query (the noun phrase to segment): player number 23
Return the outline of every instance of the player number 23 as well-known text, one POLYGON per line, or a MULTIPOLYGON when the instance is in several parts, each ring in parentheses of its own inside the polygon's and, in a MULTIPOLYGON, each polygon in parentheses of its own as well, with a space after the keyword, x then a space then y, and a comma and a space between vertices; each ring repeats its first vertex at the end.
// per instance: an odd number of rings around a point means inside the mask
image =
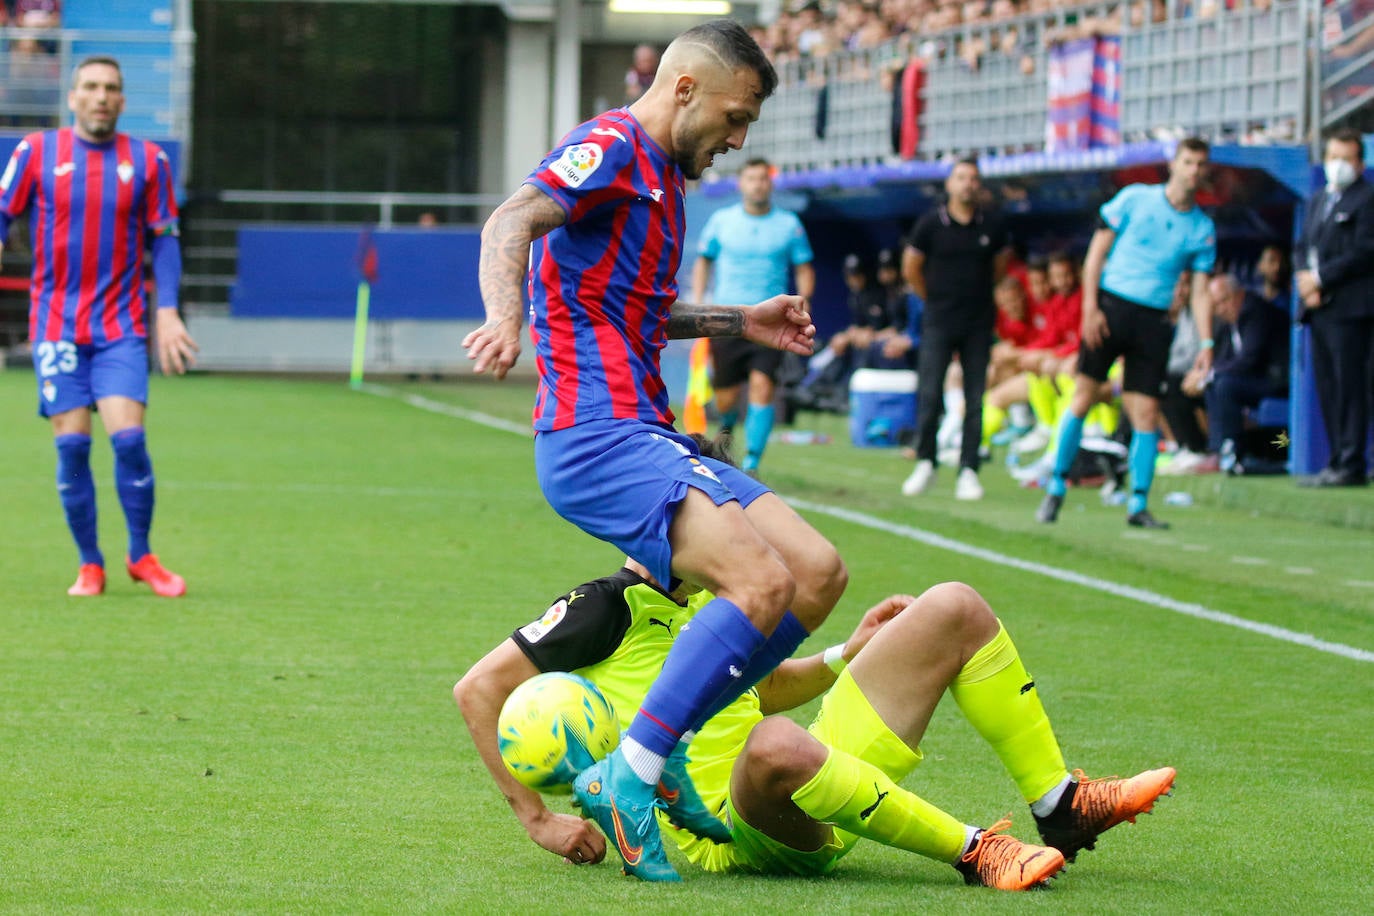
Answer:
POLYGON ((70 373, 77 368, 78 359, 76 346, 72 343, 67 341, 43 341, 38 344, 37 349, 39 360, 39 374, 43 377, 49 377, 54 375, 70 373))

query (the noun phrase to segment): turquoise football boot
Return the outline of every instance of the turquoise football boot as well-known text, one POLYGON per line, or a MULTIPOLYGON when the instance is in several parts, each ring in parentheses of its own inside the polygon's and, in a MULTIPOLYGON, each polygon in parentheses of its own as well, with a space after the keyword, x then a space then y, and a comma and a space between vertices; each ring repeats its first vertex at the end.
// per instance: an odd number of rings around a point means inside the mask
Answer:
POLYGON ((682 881, 667 859, 655 814, 665 803, 654 795, 654 787, 643 782, 625 761, 622 752, 618 749, 604 759, 583 771, 573 782, 573 794, 584 816, 593 819, 617 849, 624 863, 624 872, 645 881, 682 881))
POLYGON ((665 804, 665 812, 670 822, 676 826, 689 831, 698 837, 720 843, 732 842, 732 831, 718 818, 712 814, 703 802, 686 772, 688 760, 685 746, 681 743, 668 758, 657 788, 657 795, 665 804))

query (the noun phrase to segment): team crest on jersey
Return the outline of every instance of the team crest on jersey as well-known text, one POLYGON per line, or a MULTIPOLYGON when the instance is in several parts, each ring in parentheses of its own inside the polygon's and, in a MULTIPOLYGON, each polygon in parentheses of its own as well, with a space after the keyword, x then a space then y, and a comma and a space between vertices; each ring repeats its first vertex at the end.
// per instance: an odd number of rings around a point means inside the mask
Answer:
POLYGON ((134 167, 131 161, 120 161, 116 169, 117 175, 121 183, 127 184, 132 180, 134 173, 134 167))
POLYGON ((694 463, 693 472, 699 475, 710 479, 719 483, 719 479, 710 468, 702 464, 694 463))
POLYGON ((540 619, 521 628, 520 632, 529 643, 536 643, 558 625, 566 616, 568 605, 565 600, 560 599, 546 611, 540 619))
POLYGON ((579 187, 597 170, 604 158, 603 149, 595 144, 576 144, 565 149, 561 157, 551 166, 551 170, 565 181, 567 185, 574 188, 579 187))
POLYGON ((46 379, 42 385, 42 394, 45 400, 49 403, 54 402, 57 396, 57 389, 55 383, 50 379, 46 379))

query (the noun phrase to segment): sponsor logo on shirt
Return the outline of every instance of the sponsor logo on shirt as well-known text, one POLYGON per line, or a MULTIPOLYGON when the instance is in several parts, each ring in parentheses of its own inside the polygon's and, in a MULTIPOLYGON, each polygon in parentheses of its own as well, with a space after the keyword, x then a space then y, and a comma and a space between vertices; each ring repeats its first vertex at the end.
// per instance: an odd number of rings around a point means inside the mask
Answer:
POLYGON ((57 165, 53 170, 54 177, 62 177, 71 173, 75 170, 75 165, 71 161, 57 165))
POLYGON ((605 158, 601 147, 594 144, 576 144, 565 149, 561 157, 551 166, 551 170, 562 179, 570 187, 575 188, 580 187, 597 169, 605 158))
POLYGON ((590 132, 592 135, 605 136, 612 136, 623 142, 627 142, 627 139, 621 132, 614 128, 603 128, 599 127, 591 130, 590 132))

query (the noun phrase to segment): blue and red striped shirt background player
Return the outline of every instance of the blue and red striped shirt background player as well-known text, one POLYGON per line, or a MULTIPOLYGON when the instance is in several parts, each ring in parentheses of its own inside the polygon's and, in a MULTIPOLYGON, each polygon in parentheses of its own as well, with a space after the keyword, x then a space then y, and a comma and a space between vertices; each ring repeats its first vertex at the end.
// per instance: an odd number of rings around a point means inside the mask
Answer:
MULTIPOLYGON (((34 266, 30 294, 30 341, 68 341, 79 345, 108 343, 130 336, 146 338, 148 332, 143 263, 150 236, 178 234, 178 215, 168 157, 156 144, 117 133, 108 143, 94 144, 78 138, 70 127, 27 135, 16 149, 0 179, 0 243, 6 242, 9 223, 28 209, 34 266)), ((176 284, 161 293, 161 306, 175 305, 176 284)))
POLYGON ((562 429, 594 419, 637 418, 650 423, 671 424, 674 419, 659 368, 659 355, 667 340, 667 320, 678 293, 677 277, 685 236, 684 173, 627 109, 615 109, 582 124, 567 135, 526 180, 557 202, 568 214, 567 222, 534 242, 529 276, 530 326, 540 381, 534 413, 534 429, 544 431, 562 429))

